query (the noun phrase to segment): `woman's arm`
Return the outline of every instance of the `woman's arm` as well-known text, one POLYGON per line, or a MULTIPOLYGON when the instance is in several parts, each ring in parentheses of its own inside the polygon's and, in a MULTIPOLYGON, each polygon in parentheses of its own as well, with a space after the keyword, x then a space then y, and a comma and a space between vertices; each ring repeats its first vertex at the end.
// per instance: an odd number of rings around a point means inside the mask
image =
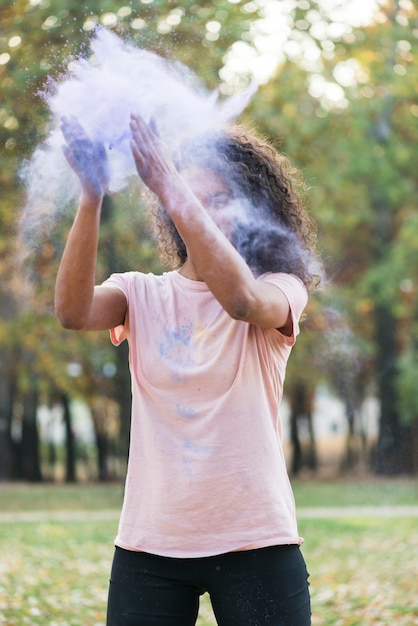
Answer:
POLYGON ((102 201, 108 184, 108 175, 106 154, 102 145, 93 143, 84 132, 76 119, 63 119, 62 129, 66 143, 63 149, 68 162, 79 178, 82 190, 80 205, 66 244, 56 280, 55 301, 55 309, 57 318, 64 327, 76 330, 105 330, 123 323, 126 311, 126 298, 120 290, 107 287, 95 287, 95 272, 102 201))
POLYGON ((133 140, 132 149, 138 173, 150 189, 160 197, 176 226, 187 248, 188 259, 193 265, 198 276, 203 280, 226 311, 235 319, 239 319, 265 327, 282 329, 287 333, 290 314, 288 302, 283 292, 277 286, 255 279, 249 267, 227 238, 219 229, 180 174, 175 168, 164 145, 152 129, 139 116, 133 115, 131 123, 133 140))

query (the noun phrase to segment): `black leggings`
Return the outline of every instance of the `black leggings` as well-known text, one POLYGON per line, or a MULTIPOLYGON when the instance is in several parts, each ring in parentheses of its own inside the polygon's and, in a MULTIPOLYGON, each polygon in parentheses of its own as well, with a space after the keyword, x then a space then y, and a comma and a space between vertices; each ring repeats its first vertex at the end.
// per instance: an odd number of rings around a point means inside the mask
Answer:
POLYGON ((303 557, 297 545, 284 545, 230 553, 210 557, 185 559, 162 557, 142 552, 134 552, 116 548, 111 575, 106 626, 195 626, 199 608, 199 596, 208 591, 218 626, 309 626, 311 622, 310 600, 307 580, 308 575, 303 557))

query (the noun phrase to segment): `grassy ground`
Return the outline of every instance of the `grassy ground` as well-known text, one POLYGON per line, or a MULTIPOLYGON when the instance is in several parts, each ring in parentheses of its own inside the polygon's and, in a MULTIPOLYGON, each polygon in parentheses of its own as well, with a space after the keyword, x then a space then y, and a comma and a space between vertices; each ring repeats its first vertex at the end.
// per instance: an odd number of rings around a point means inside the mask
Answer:
MULTIPOLYGON (((115 534, 122 493, 121 485, 100 485, 75 487, 11 485, 0 485, 0 626, 40 625, 45 626, 103 626, 113 538, 115 534), (19 520, 18 512, 37 511, 86 511, 85 519, 77 518, 71 521, 51 521, 47 513, 37 522, 19 520), (114 519, 99 520, 89 519, 88 512, 114 509, 114 519), (1 521, 1 513, 16 511, 16 517, 12 522, 1 521)), ((311 588, 313 611, 313 626, 418 625, 418 546, 417 519, 405 517, 388 519, 347 516, 343 519, 300 519, 299 527, 306 541, 303 550, 311 575, 311 588)), ((418 491, 414 481, 383 481, 324 483, 295 483, 297 506, 318 506, 418 504, 418 491)), ((198 626, 211 626, 215 624, 208 599, 205 595, 202 600, 198 626)))
MULTIPOLYGON (((0 483, 0 512, 14 511, 61 510, 74 511, 120 509, 123 497, 123 485, 118 483, 59 485, 52 483, 40 484, 0 483)), ((355 480, 304 481, 300 480, 292 481, 297 507, 311 507, 365 505, 418 505, 418 481, 413 479, 384 479, 370 478, 359 481, 355 480)))

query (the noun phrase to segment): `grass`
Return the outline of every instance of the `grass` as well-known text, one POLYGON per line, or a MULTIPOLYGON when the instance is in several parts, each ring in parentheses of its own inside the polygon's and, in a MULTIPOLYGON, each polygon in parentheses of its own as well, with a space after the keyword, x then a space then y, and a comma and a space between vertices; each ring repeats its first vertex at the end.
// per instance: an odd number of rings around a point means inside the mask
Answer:
POLYGON ((414 479, 399 479, 369 478, 361 481, 351 480, 334 480, 318 482, 294 480, 293 485, 297 507, 350 506, 366 506, 379 505, 383 506, 406 505, 418 505, 418 481, 414 479))
MULTIPOLYGON (((98 521, 89 518, 66 521, 51 521, 46 513, 40 522, 20 521, 0 522, 0 626, 40 625, 45 626, 104 626, 108 578, 122 492, 121 485, 93 485, 73 486, 0 484, 0 511, 85 511, 114 510, 114 518, 98 521)), ((418 574, 418 544, 417 519, 405 517, 390 519, 348 517, 343 519, 300 519, 300 532, 306 539, 303 550, 311 575, 311 589, 313 612, 313 626, 418 625, 418 600, 416 589, 418 574)), ((417 504, 417 490, 413 481, 383 481, 324 483, 295 483, 297 506, 360 504, 417 504)), ((208 599, 205 595, 202 600, 198 626, 211 626, 215 624, 208 599)))
POLYGON ((118 511, 121 507, 123 496, 123 485, 118 483, 88 484, 81 484, 77 485, 69 484, 58 485, 53 483, 48 484, 0 483, 0 512, 27 511, 93 511, 114 509, 118 511))
MULTIPOLYGON (((123 485, 119 483, 87 484, 69 485, 65 484, 59 485, 52 483, 27 485, 23 483, 0 483, 0 512, 15 511, 51 511, 56 510, 73 511, 120 510, 123 496, 123 485)), ((365 505, 418 505, 418 481, 413 479, 380 479, 374 478, 361 481, 350 480, 332 481, 292 481, 297 507, 311 507, 365 505)))
POLYGON ((373 519, 349 518, 345 520, 302 520, 299 525, 301 534, 307 539, 304 553, 311 575, 311 591, 313 610, 313 625, 356 626, 400 625, 411 626, 418 624, 418 597, 416 591, 416 584, 418 573, 418 551, 417 520, 410 518, 388 519, 373 519))

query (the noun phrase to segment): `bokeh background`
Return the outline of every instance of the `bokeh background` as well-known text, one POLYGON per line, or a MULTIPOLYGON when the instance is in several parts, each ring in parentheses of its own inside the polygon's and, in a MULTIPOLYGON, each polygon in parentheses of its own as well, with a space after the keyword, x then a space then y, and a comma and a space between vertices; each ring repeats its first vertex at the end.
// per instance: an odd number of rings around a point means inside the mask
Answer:
MULTIPOLYGON (((89 44, 96 25, 103 25, 126 40, 168 59, 179 61, 196 74, 208 90, 218 89, 221 99, 244 90, 252 82, 259 87, 241 117, 267 136, 303 171, 308 190, 306 201, 318 226, 318 245, 326 270, 326 281, 311 299, 301 334, 289 365, 283 415, 289 471, 293 476, 374 475, 412 475, 418 473, 418 213, 417 209, 418 119, 418 6, 411 0, 218 0, 204 1, 148 0, 125 2, 85 0, 0 0, 0 480, 73 482, 122 480, 125 473, 130 415, 130 388, 126 344, 115 350, 106 333, 80 334, 62 330, 53 316, 54 278, 75 208, 73 204, 48 231, 21 234, 20 221, 27 194, 21 169, 49 133, 51 117, 43 95, 50 79, 58 80, 71 71, 71 62, 81 54, 90 59, 89 44)), ((97 281, 105 279, 113 270, 163 271, 137 184, 106 198, 103 215, 97 281)))

